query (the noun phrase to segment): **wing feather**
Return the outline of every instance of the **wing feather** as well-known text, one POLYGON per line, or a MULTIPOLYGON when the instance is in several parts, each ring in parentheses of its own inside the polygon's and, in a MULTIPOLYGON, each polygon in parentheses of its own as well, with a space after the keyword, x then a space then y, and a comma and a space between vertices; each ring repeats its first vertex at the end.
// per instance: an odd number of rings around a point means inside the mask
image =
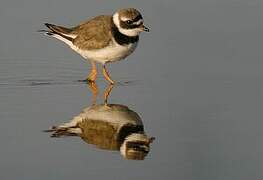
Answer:
POLYGON ((81 49, 88 50, 100 49, 108 45, 111 41, 111 32, 112 20, 112 16, 101 15, 81 24, 73 29, 71 33, 73 34, 77 34, 76 38, 73 40, 73 44, 79 48, 81 49))

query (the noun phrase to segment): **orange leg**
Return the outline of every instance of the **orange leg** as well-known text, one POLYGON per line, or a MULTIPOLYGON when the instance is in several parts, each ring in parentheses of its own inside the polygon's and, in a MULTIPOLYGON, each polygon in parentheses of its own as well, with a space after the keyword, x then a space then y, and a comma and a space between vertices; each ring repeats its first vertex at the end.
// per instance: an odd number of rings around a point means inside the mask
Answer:
POLYGON ((110 84, 107 88, 104 93, 104 103, 106 106, 108 102, 108 98, 114 86, 113 84, 110 84))
POLYGON ((103 66, 103 74, 106 80, 112 84, 114 84, 114 82, 110 77, 108 72, 107 71, 105 63, 103 66))
POLYGON ((96 65, 94 61, 90 61, 92 66, 92 67, 91 71, 86 80, 90 82, 94 82, 96 80, 97 76, 97 70, 96 65))
POLYGON ((95 105, 96 103, 97 96, 99 92, 99 90, 95 82, 88 82, 88 86, 90 89, 92 93, 92 105, 95 105))

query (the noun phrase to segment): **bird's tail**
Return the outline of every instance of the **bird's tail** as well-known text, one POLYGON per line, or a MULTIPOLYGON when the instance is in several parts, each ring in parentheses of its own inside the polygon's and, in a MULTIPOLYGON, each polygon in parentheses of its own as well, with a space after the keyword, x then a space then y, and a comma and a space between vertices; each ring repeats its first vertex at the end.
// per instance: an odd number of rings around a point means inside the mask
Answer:
POLYGON ((57 138, 62 137, 73 136, 77 136, 81 133, 81 129, 79 127, 75 126, 69 127, 58 126, 54 126, 47 130, 44 130, 44 132, 53 133, 49 136, 51 137, 55 137, 57 138))
POLYGON ((55 37, 56 38, 70 45, 76 37, 77 36, 73 33, 73 29, 60 26, 55 25, 53 24, 45 23, 45 26, 49 29, 47 30, 40 30, 37 32, 41 32, 49 36, 55 37))
POLYGON ((72 29, 56 25, 47 23, 45 23, 45 25, 50 31, 54 33, 61 34, 65 35, 70 36, 72 32, 72 29))

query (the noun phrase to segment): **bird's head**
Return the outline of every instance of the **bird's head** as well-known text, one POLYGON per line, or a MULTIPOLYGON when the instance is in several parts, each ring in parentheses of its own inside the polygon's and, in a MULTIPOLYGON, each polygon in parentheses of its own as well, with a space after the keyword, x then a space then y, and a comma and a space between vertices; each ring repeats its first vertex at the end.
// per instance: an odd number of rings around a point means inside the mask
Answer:
POLYGON ((127 159, 138 160, 143 160, 150 150, 150 145, 153 141, 155 139, 154 137, 148 138, 145 134, 133 133, 127 137, 123 143, 120 148, 120 151, 123 157, 127 159))
POLYGON ((133 37, 134 36, 138 36, 142 31, 149 32, 149 28, 147 28, 144 24, 143 18, 139 11, 133 8, 129 8, 125 9, 121 9, 116 12, 113 16, 113 21, 114 23, 117 27, 120 32, 125 35, 133 37))

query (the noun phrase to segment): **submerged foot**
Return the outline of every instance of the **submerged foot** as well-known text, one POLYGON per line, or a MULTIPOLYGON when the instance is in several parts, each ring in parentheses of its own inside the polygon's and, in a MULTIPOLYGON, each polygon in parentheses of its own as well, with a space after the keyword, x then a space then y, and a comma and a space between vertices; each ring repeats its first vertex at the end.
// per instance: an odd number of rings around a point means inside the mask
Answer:
POLYGON ((88 78, 83 80, 78 80, 78 82, 83 82, 90 83, 94 83, 96 81, 88 78))

